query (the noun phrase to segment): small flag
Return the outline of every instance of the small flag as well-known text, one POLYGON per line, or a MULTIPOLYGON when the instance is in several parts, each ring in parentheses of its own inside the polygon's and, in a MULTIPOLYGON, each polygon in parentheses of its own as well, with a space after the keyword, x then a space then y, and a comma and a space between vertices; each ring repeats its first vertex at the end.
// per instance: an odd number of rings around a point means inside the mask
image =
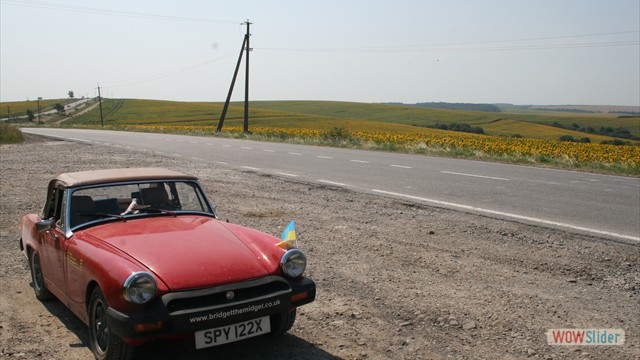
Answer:
POLYGON ((285 241, 296 240, 295 223, 294 221, 291 221, 287 227, 286 227, 281 236, 282 240, 285 241))
POLYGON ((287 227, 286 227, 281 236, 281 237, 283 241, 275 245, 281 248, 286 249, 294 248, 295 246, 294 241, 296 241, 296 236, 295 225, 294 221, 291 221, 287 227))

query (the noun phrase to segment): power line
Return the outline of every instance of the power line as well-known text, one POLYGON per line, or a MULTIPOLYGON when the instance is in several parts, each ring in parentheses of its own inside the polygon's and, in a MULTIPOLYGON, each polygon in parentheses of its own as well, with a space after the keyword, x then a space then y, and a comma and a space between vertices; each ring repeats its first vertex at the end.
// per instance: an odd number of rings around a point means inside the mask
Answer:
POLYGON ((564 44, 554 44, 540 45, 518 46, 484 47, 475 47, 455 48, 451 47, 435 48, 417 48, 387 49, 357 49, 339 48, 329 49, 331 48, 317 49, 273 48, 256 48, 257 50, 268 51, 297 52, 330 53, 394 53, 433 52, 465 52, 502 51, 527 50, 562 49, 608 47, 631 46, 640 46, 640 41, 623 41, 621 42, 582 43, 564 44))
POLYGON ((418 52, 447 52, 470 51, 496 51, 519 50, 550 49, 557 49, 609 47, 616 46, 636 46, 640 45, 640 40, 636 39, 630 40, 568 43, 522 44, 507 45, 507 43, 521 42, 525 43, 530 41, 551 40, 572 39, 590 37, 596 37, 631 34, 640 34, 640 31, 634 30, 632 31, 626 31, 602 33, 560 36, 528 38, 471 42, 440 43, 402 46, 368 47, 312 48, 256 48, 260 50, 275 51, 302 52, 323 52, 346 53, 395 53, 418 52), (491 46, 491 44, 499 44, 506 43, 502 46, 491 46))
POLYGON ((182 73, 207 65, 221 60, 233 55, 233 53, 229 53, 220 57, 178 69, 169 71, 162 73, 145 76, 134 79, 125 80, 109 83, 107 85, 108 87, 113 88, 135 85, 148 82, 153 81, 172 76, 182 73))
POLYGON ((62 4, 41 1, 29 0, 3 0, 0 2, 4 5, 9 5, 45 9, 72 12, 116 16, 142 18, 156 20, 181 21, 207 23, 228 24, 237 24, 237 21, 206 18, 186 17, 174 16, 137 12, 132 12, 103 9, 62 4))

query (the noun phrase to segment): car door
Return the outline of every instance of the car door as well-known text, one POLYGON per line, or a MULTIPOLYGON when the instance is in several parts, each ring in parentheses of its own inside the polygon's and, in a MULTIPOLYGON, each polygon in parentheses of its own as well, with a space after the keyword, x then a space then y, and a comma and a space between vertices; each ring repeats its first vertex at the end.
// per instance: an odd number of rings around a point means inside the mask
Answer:
POLYGON ((50 291, 54 293, 59 299, 63 300, 66 296, 65 265, 67 242, 65 235, 64 224, 64 214, 66 190, 61 187, 55 187, 50 195, 52 203, 45 217, 56 221, 56 225, 54 229, 41 233, 42 240, 41 255, 41 264, 47 285, 50 291))

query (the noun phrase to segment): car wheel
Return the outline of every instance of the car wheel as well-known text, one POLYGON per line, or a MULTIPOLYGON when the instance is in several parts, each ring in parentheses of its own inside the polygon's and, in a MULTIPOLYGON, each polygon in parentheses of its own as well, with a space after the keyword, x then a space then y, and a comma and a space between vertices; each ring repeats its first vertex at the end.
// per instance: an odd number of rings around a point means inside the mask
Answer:
POLYGON ((278 335, 283 334, 290 330, 294 324, 296 317, 297 309, 295 308, 292 310, 288 311, 278 314, 271 316, 271 333, 274 335, 278 335))
POLYGON ((29 262, 33 287, 35 294, 37 299, 41 301, 46 301, 52 299, 53 297, 52 293, 47 289, 44 281, 44 277, 42 269, 38 252, 34 251, 30 251, 29 262))
POLYGON ((129 360, 133 355, 133 347, 124 343, 122 339, 111 331, 109 325, 107 312, 108 306, 102 292, 98 286, 92 292, 89 303, 89 337, 90 347, 96 359, 101 360, 129 360))

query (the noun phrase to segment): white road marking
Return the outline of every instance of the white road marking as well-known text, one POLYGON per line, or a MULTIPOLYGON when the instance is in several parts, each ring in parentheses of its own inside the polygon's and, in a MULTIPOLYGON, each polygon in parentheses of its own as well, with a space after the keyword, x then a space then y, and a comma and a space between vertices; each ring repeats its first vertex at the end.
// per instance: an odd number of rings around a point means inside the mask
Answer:
POLYGON ((190 143, 194 144, 198 144, 200 142, 194 141, 190 141, 190 143))
POLYGON ((211 146, 216 145, 212 143, 207 143, 205 144, 211 146))
POLYGON ((348 185, 343 183, 335 182, 332 181, 319 179, 318 182, 324 183, 332 185, 341 186, 350 186, 348 185))
POLYGON ((191 159, 198 161, 203 161, 205 160, 197 157, 191 157, 191 159))
POLYGON ((547 225, 549 225, 602 235, 640 242, 640 237, 604 231, 553 221, 525 216, 509 213, 454 203, 431 199, 421 197, 398 193, 375 189, 370 191, 378 193, 399 197, 415 200, 467 210, 488 214, 495 215, 547 225))
POLYGON ((303 154, 300 153, 290 152, 288 152, 288 154, 293 155, 299 156, 303 154))
POLYGON ((260 171, 259 170, 261 169, 257 168, 248 166, 242 166, 240 167, 248 170, 260 171))
POLYGON ((295 177, 299 177, 299 175, 288 173, 280 172, 276 172, 276 174, 282 175, 284 176, 295 177))
POLYGON ((368 164, 369 162, 370 161, 355 160, 349 160, 352 162, 359 163, 368 164))
POLYGON ((535 180, 523 180, 526 181, 536 183, 540 183, 554 185, 561 185, 560 183, 554 182, 545 181, 535 180))
POLYGON ((82 142, 89 142, 88 140, 76 138, 68 138, 68 140, 70 140, 82 142))
POLYGON ((397 168, 409 169, 412 169, 412 167, 408 166, 400 165, 396 165, 392 164, 389 166, 397 168))
POLYGON ((268 149, 264 149, 261 151, 266 152, 274 153, 276 151, 268 149))
POLYGON ((178 157, 183 157, 183 155, 174 153, 174 154, 171 155, 178 157))
POLYGON ((222 145, 220 146, 230 148, 231 146, 232 145, 228 145, 224 144, 226 145, 222 145))
POLYGON ((456 175, 472 177, 483 178, 496 180, 509 181, 509 179, 496 177, 486 176, 471 174, 461 173, 445 171, 441 171, 441 173, 456 175))
POLYGON ((215 162, 218 164, 225 165, 229 165, 228 164, 227 162, 217 161, 215 162))
POLYGON ((251 150, 253 149, 250 147, 241 147, 242 149, 251 150))
POLYGON ((317 156, 317 158, 328 159, 333 159, 333 157, 325 156, 317 156))

